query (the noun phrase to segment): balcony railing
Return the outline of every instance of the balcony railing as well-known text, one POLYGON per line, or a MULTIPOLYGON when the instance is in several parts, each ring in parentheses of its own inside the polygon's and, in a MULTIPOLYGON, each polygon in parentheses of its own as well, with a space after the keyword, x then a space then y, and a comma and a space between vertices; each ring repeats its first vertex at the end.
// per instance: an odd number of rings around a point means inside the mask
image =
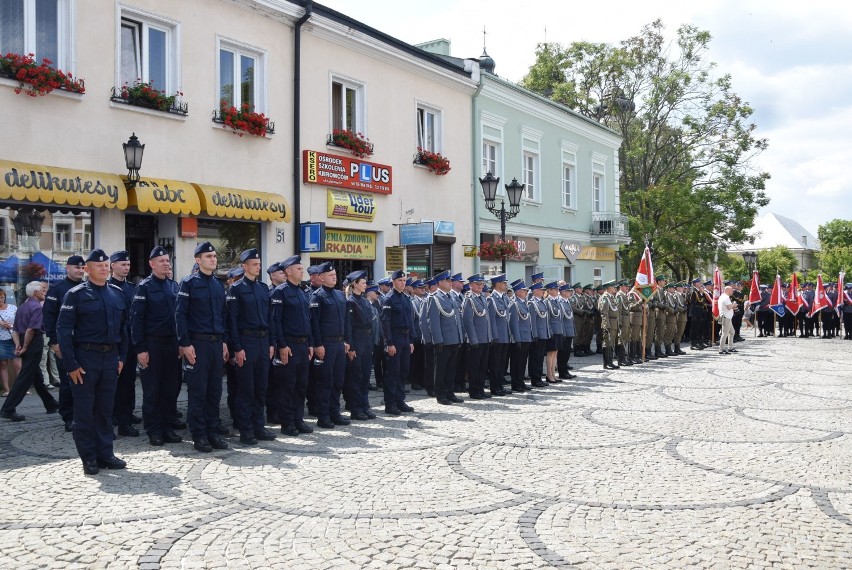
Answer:
POLYGON ((616 212, 592 212, 592 224, 590 230, 593 236, 629 237, 629 230, 628 219, 626 215, 616 212))

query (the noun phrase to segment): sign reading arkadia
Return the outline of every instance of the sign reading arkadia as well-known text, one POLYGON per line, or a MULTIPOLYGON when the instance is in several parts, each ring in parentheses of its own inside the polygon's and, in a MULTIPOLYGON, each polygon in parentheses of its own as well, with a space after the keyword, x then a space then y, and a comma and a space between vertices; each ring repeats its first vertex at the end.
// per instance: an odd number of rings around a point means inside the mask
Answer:
POLYGON ((331 229, 327 228, 325 232, 325 251, 311 254, 311 258, 330 259, 349 259, 376 260, 376 234, 372 232, 366 232, 331 229))

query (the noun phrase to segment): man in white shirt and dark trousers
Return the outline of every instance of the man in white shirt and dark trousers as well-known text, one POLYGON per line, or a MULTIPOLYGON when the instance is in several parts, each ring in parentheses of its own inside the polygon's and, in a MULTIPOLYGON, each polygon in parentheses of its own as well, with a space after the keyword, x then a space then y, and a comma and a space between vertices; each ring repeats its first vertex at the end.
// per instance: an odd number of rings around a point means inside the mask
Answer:
POLYGON ((733 344, 734 331, 732 319, 733 319, 736 303, 732 301, 730 296, 733 291, 733 287, 727 285, 718 299, 718 304, 721 323, 721 329, 719 345, 719 354, 728 354, 735 351, 733 344))

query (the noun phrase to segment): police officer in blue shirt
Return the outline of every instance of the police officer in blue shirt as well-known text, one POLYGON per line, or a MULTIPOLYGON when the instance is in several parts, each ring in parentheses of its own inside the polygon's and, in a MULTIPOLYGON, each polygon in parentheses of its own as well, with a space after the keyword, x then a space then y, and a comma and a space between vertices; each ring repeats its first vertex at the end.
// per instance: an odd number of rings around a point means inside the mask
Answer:
POLYGON ((528 290, 524 282, 521 280, 514 283, 512 287, 516 297, 509 307, 509 322, 511 334, 514 342, 510 346, 510 366, 511 386, 514 391, 524 392, 531 389, 524 383, 524 376, 529 352, 529 348, 535 337, 535 333, 529 307, 527 303, 528 290))
POLYGON ((346 364, 345 381, 343 387, 343 394, 352 420, 364 420, 375 419, 376 415, 370 410, 369 395, 369 383, 372 367, 373 337, 373 319, 374 311, 366 297, 367 283, 367 271, 360 270, 348 274, 343 282, 346 289, 347 309, 352 331, 352 345, 346 364))
POLYGON ((57 332, 60 349, 74 392, 74 440, 86 474, 97 474, 100 468, 123 469, 127 464, 114 456, 112 420, 116 386, 124 363, 128 343, 127 332, 127 305, 120 289, 108 283, 109 273, 109 259, 102 249, 93 249, 86 259, 86 270, 90 279, 68 291, 63 301, 57 324, 57 332))
POLYGON ((309 371, 315 344, 312 333, 309 295, 300 287, 304 274, 304 268, 298 255, 293 255, 279 264, 285 276, 285 282, 277 287, 272 294, 272 320, 278 352, 273 364, 275 379, 275 387, 273 395, 279 414, 282 435, 297 436, 302 433, 312 433, 313 429, 304 422, 304 411, 309 379, 309 371))
POLYGON ((271 317, 269 288, 260 281, 261 265, 260 256, 256 247, 242 251, 239 258, 244 273, 241 279, 232 284, 226 296, 229 346, 235 362, 237 390, 235 404, 240 432, 240 442, 246 445, 255 445, 260 440, 270 441, 275 439, 275 435, 265 428, 265 408, 270 362, 274 352, 274 342, 270 328, 271 317))
MULTIPOLYGON (((414 310, 410 299, 404 293, 406 277, 402 270, 397 270, 391 275, 392 289, 381 301, 382 307, 381 320, 387 358, 384 383, 385 414, 396 416, 403 412, 414 412, 413 408, 405 403, 405 399, 403 383, 409 372, 411 354, 414 348, 414 341, 416 334, 414 320, 414 310)), ((424 338, 424 343, 429 341, 424 338)))
POLYGON ((503 388, 504 373, 507 361, 509 344, 512 340, 509 327, 509 316, 508 312, 509 302, 505 293, 507 289, 506 275, 502 274, 491 278, 493 291, 487 302, 493 337, 491 346, 489 350, 489 378, 491 395, 504 396, 511 392, 503 388))
POLYGON ((316 396, 317 427, 332 429, 336 425, 348 425, 351 421, 340 414, 340 399, 345 377, 346 360, 349 356, 351 345, 351 325, 343 292, 334 288, 337 283, 337 273, 330 261, 317 266, 320 286, 311 296, 311 320, 317 369, 316 396))
POLYGON ((183 438, 174 432, 172 426, 176 419, 175 410, 180 388, 180 361, 174 317, 177 297, 177 283, 167 277, 171 269, 169 253, 159 245, 151 251, 148 262, 152 273, 141 282, 136 289, 130 308, 130 337, 135 350, 141 374, 143 397, 142 411, 144 428, 152 446, 161 446, 165 443, 179 443, 183 438))
POLYGON ((221 424, 219 409, 222 392, 222 381, 224 362, 228 359, 229 351, 226 343, 225 294, 224 286, 214 275, 217 265, 217 253, 211 242, 204 242, 197 245, 194 253, 199 272, 186 277, 180 282, 175 314, 177 334, 183 363, 184 380, 187 386, 188 398, 187 419, 196 450, 207 453, 214 449, 227 449, 228 445, 220 435, 221 424))
MULTIPOLYGON (((135 437, 139 437, 139 431, 131 425, 134 419, 136 371, 137 364, 136 351, 130 338, 126 359, 121 374, 119 375, 115 398, 113 423, 118 426, 117 431, 119 435, 135 437)), ((126 307, 130 308, 136 287, 128 282, 126 278, 130 270, 130 259, 127 251, 119 250, 110 255, 111 276, 108 282, 121 289, 125 297, 126 307)))
POLYGON ((550 325, 549 310, 543 298, 544 289, 542 282, 538 281, 529 287, 533 297, 527 301, 534 329, 534 340, 531 344, 528 359, 528 370, 532 387, 544 387, 548 385, 542 381, 543 369, 543 363, 546 353, 547 342, 552 336, 550 325))
POLYGON ((66 433, 72 431, 73 415, 73 398, 70 380, 59 349, 56 325, 62 302, 66 293, 81 282, 85 269, 85 263, 83 257, 78 255, 73 255, 66 260, 66 278, 50 287, 46 295, 43 307, 43 324, 48 341, 48 346, 55 352, 60 384, 58 401, 59 405, 59 413, 64 423, 66 433))
POLYGON ((484 283, 484 277, 480 274, 473 274, 468 279, 470 291, 465 295, 462 306, 462 318, 467 347, 465 362, 468 386, 468 393, 471 399, 480 400, 492 397, 484 391, 485 379, 488 372, 488 358, 489 350, 493 336, 486 301, 482 294, 484 283))
POLYGON ((434 392, 438 403, 444 405, 464 402, 454 394, 456 367, 459 346, 464 338, 459 308, 451 294, 451 276, 449 270, 432 277, 438 285, 438 291, 430 297, 425 308, 428 318, 428 332, 434 347, 436 361, 435 370, 434 392))

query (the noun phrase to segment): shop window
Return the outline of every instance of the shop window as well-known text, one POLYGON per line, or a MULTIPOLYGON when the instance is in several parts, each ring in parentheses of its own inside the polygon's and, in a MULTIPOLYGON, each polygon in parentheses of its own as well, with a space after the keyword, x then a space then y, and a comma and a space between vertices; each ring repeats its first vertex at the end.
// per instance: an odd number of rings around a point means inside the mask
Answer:
POLYGON ((417 147, 430 152, 441 153, 442 149, 441 139, 442 135, 442 122, 441 111, 418 103, 416 110, 417 147))
POLYGON ((72 71, 71 66, 72 27, 70 10, 71 4, 70 0, 1 0, 0 5, 0 53, 34 54, 37 62, 46 59, 50 60, 53 66, 67 72, 72 71))
POLYGON ((596 287, 603 283, 603 267, 595 267, 593 270, 593 280, 596 287))
POLYGON ((239 265, 239 256, 242 251, 252 248, 258 248, 265 266, 272 261, 263 259, 263 253, 260 248, 261 225, 257 223, 226 220, 198 219, 198 242, 208 241, 213 244, 217 251, 218 266, 216 272, 217 277, 225 279, 229 270, 239 265))
POLYGON ((177 66, 179 61, 177 39, 179 35, 177 30, 178 26, 175 22, 144 16, 123 8, 119 31, 120 51, 118 76, 120 85, 133 83, 138 80, 150 84, 156 89, 171 94, 178 90, 177 66))
POLYGON ((332 130, 350 130, 365 133, 366 127, 364 123, 364 86, 355 82, 337 77, 333 77, 331 85, 331 106, 332 130))
POLYGON ((249 47, 220 39, 218 52, 219 100, 239 109, 246 103, 252 112, 265 113, 265 53, 249 47))

